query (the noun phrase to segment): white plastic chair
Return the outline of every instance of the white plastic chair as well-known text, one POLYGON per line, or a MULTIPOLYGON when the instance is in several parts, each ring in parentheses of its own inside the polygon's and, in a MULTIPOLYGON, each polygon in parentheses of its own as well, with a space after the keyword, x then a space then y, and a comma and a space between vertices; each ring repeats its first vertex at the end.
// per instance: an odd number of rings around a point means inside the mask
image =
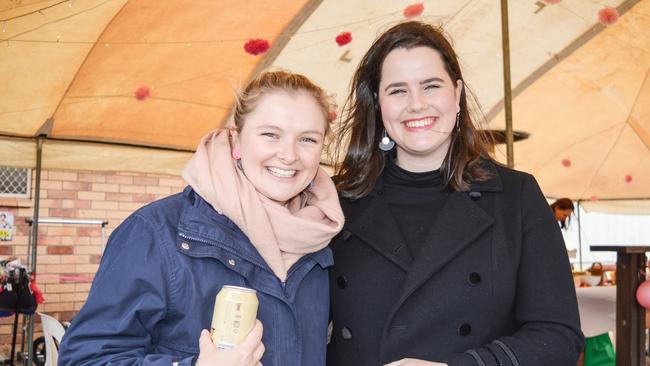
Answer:
POLYGON ((59 345, 65 332, 65 329, 61 323, 56 319, 48 315, 42 313, 38 313, 41 319, 43 333, 45 340, 45 353, 46 359, 45 366, 56 366, 58 362, 58 348, 56 343, 55 345, 55 340, 59 345))

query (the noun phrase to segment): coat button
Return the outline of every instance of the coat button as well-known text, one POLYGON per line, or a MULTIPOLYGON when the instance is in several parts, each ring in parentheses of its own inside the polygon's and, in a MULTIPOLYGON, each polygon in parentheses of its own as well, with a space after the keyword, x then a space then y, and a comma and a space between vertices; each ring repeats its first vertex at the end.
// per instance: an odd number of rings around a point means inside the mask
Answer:
POLYGON ((471 199, 475 201, 480 199, 482 195, 481 194, 481 193, 476 191, 472 191, 468 193, 468 194, 471 199))
POLYGON ((458 329, 458 334, 461 336, 467 336, 471 333, 471 329, 472 330, 470 325, 466 323, 463 323, 458 329))
POLYGON ((348 281, 347 280, 345 276, 339 276, 337 279, 337 284, 340 289, 345 289, 347 286, 348 281))
POLYGON ((480 283, 481 281, 481 276, 480 274, 476 272, 469 273, 468 280, 471 285, 476 285, 480 283))
POLYGON ((228 261, 229 265, 234 266, 235 266, 236 263, 234 259, 229 259, 228 261))
POLYGON ((341 331, 341 335, 344 340, 351 340, 353 336, 349 328, 345 327, 343 327, 341 331))
POLYGON ((181 245, 182 249, 187 250, 191 249, 190 248, 190 245, 188 243, 184 242, 181 245))

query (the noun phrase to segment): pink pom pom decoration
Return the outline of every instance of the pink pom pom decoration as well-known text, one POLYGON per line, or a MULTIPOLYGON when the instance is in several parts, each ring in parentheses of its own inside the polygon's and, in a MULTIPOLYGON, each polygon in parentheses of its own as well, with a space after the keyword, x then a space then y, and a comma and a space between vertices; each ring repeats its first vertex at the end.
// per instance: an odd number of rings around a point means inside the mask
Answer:
POLYGON ((609 25, 613 24, 617 22, 619 18, 619 14, 617 10, 617 9, 610 7, 605 7, 598 12, 598 17, 600 22, 604 25, 609 25))
POLYGON ((419 16, 423 13, 424 7, 425 6, 421 3, 417 3, 407 6, 404 10, 403 15, 408 18, 419 16))
POLYGON ((135 98, 139 101, 142 101, 146 99, 150 96, 150 90, 148 87, 144 86, 142 86, 137 89, 134 94, 135 98))
POLYGON ((650 308, 650 281, 645 281, 641 283, 637 289, 636 294, 636 298, 639 304, 643 307, 647 309, 650 308))

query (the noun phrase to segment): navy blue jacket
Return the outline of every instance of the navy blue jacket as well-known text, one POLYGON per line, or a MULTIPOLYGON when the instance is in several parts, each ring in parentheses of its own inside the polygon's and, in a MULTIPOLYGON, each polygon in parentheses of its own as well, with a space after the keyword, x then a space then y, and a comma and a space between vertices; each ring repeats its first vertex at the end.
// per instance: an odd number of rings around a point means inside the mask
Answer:
POLYGON ((259 301, 258 317, 264 325, 263 343, 267 349, 261 362, 266 366, 325 365, 329 305, 329 288, 327 268, 334 263, 330 248, 304 256, 290 268, 286 282, 282 283, 273 273, 242 231, 228 218, 219 214, 189 187, 184 192, 150 204, 131 215, 111 235, 87 301, 68 329, 61 344, 59 365, 173 365, 193 365, 199 353, 198 340, 201 330, 210 328, 215 296, 224 284, 256 289, 259 301))

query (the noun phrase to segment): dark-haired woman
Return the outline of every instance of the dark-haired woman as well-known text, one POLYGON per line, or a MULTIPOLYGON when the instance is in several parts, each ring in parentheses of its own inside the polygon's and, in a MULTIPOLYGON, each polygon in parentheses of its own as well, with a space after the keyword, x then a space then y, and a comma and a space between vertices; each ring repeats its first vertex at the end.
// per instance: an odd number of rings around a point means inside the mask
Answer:
POLYGON ((575 293, 562 235, 533 176, 502 167, 491 160, 468 112, 466 88, 454 50, 439 30, 418 21, 396 25, 377 39, 360 63, 354 77, 339 142, 348 144, 345 157, 337 170, 337 183, 346 219, 344 230, 332 242, 336 262, 332 274, 333 333, 328 351, 328 366, 389 365, 526 365, 575 365, 584 342, 580 327, 575 293))
POLYGON ((570 217, 574 211, 575 207, 571 199, 567 198, 561 198, 553 202, 550 206, 555 217, 557 221, 562 229, 566 229, 568 225, 568 221, 570 221, 570 217))

